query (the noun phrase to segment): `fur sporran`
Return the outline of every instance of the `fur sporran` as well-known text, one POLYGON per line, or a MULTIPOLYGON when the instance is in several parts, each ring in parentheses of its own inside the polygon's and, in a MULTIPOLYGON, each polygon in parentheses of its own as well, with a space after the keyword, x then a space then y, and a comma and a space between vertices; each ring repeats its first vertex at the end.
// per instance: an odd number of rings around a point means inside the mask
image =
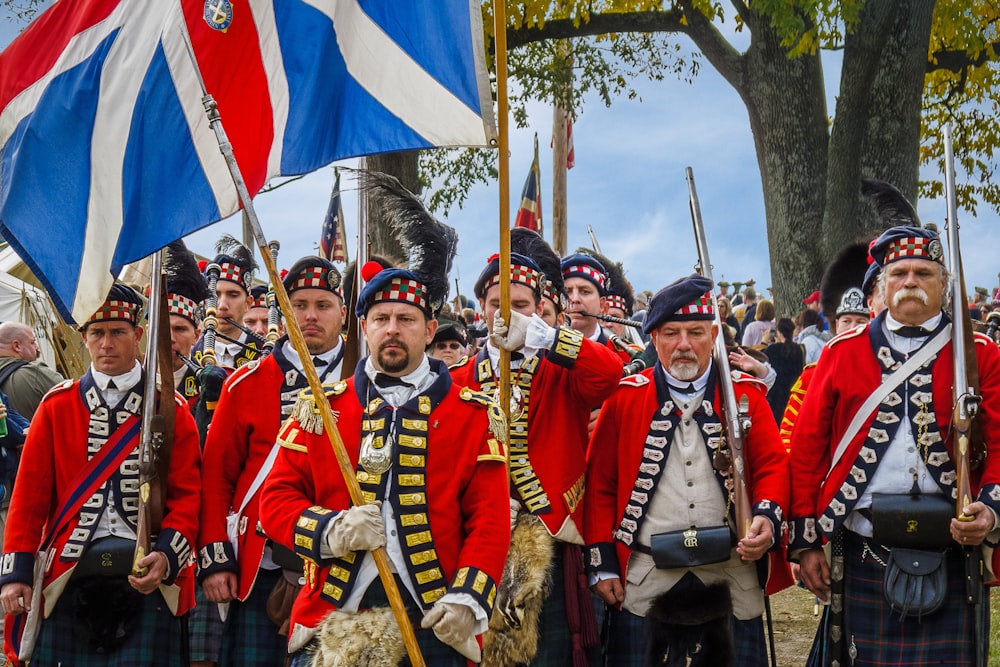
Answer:
POLYGON ((556 550, 555 541, 538 518, 531 514, 521 513, 513 530, 507 559, 499 587, 494 611, 489 622, 489 629, 483 636, 483 665, 487 667, 512 667, 517 664, 530 663, 537 655, 539 639, 539 621, 542 607, 552 587, 552 572, 556 550))
POLYGON ((396 621, 391 608, 380 607, 357 613, 335 611, 328 614, 320 626, 315 647, 308 656, 307 667, 396 667, 406 656, 406 650, 396 621))

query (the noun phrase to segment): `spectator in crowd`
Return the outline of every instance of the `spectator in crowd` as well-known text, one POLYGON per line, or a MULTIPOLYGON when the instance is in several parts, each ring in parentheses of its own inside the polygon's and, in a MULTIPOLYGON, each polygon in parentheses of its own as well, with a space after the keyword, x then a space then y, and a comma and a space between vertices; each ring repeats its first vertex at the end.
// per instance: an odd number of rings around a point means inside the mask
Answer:
POLYGON ((821 314, 817 310, 807 309, 800 312, 797 318, 796 323, 799 331, 795 338, 796 342, 804 346, 805 354, 805 364, 816 363, 826 343, 831 337, 829 333, 822 330, 821 314))
POLYGON ((755 319, 745 325, 742 340, 742 345, 748 347, 761 346, 764 342, 764 334, 774 328, 775 324, 775 309, 773 303, 767 300, 762 300, 755 305, 755 319))
POLYGON ((39 361, 39 348, 35 334, 32 328, 20 322, 4 322, 0 327, 0 390, 10 398, 10 407, 29 421, 33 416, 42 397, 54 386, 63 381, 62 377, 39 361))
POLYGON ((777 340, 766 347, 765 353, 777 376, 774 384, 768 392, 767 399, 775 419, 779 423, 789 397, 791 388, 801 373, 804 365, 804 353, 802 347, 794 341, 794 332, 795 326, 790 318, 781 318, 777 320, 776 329, 777 340))

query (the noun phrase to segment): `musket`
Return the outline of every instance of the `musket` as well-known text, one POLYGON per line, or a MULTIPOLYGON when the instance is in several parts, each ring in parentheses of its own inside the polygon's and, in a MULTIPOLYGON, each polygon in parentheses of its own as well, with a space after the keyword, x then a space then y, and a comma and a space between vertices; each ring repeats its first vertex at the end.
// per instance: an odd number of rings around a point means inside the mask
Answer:
POLYGON ((956 518, 961 521, 972 521, 973 517, 965 515, 963 510, 972 500, 970 469, 975 466, 982 450, 981 441, 974 429, 974 422, 979 413, 982 397, 978 394, 979 382, 970 314, 968 309, 963 270, 960 256, 952 140, 950 128, 947 124, 944 128, 945 160, 945 188, 947 204, 947 221, 946 225, 950 267, 952 274, 952 348, 954 371, 953 395, 954 401, 952 424, 954 431, 954 451, 957 493, 956 504, 956 518))
POLYGON ((137 534, 132 573, 137 576, 144 576, 149 568, 138 566, 139 561, 150 552, 152 536, 160 531, 165 506, 166 476, 169 465, 174 413, 173 384, 169 331, 169 318, 166 312, 166 291, 162 273, 161 250, 153 254, 148 317, 146 362, 139 450, 139 474, 137 534), (162 378, 158 378, 157 367, 167 369, 162 378), (161 400, 156 400, 157 380, 160 384, 161 400))
MULTIPOLYGON (((264 354, 268 354, 272 352, 276 342, 279 337, 280 312, 274 290, 274 286, 266 293, 266 301, 268 308, 268 331, 263 346, 264 354)), ((274 263, 276 264, 280 245, 277 240, 271 240, 268 244, 268 250, 274 263)))
POLYGON ((587 228, 588 234, 591 240, 593 250, 599 254, 603 254, 591 225, 588 225, 587 228))
MULTIPOLYGON (((731 456, 731 470, 733 482, 732 499, 735 514, 737 539, 741 540, 748 534, 752 517, 752 512, 745 477, 744 438, 751 425, 748 411, 750 402, 745 396, 737 402, 715 294, 713 288, 710 292, 714 314, 714 321, 717 331, 713 351, 713 357, 718 377, 724 430, 731 456)), ((692 168, 687 166, 686 174, 689 190, 689 202, 697 247, 699 271, 702 276, 712 281, 712 270, 692 168)))

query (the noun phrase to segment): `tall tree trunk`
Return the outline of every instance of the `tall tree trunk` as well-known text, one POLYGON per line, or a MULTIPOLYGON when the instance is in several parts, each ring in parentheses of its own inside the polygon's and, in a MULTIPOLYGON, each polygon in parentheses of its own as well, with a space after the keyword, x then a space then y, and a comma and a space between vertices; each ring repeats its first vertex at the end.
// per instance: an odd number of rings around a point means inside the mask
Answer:
POLYGON ((821 62, 817 54, 790 58, 767 22, 761 21, 754 29, 751 44, 744 57, 743 74, 736 87, 747 106, 760 170, 765 207, 773 293, 778 312, 789 316, 799 310, 801 298, 818 287, 823 265, 817 259, 820 255, 820 234, 825 202, 828 139, 827 116, 821 62))
POLYGON ((858 26, 846 36, 837 114, 831 133, 823 243, 824 256, 831 256, 859 236, 874 237, 881 226, 870 205, 860 194, 860 180, 873 177, 893 183, 915 204, 918 181, 921 104, 934 0, 871 0, 863 8, 858 26))
MULTIPOLYGON (((416 194, 420 194, 423 187, 418 174, 418 150, 374 155, 366 157, 367 170, 383 172, 395 176, 407 189, 416 194)), ((401 245, 387 225, 378 207, 369 202, 367 210, 368 231, 371 253, 389 256, 397 259, 406 260, 406 256, 401 245)))

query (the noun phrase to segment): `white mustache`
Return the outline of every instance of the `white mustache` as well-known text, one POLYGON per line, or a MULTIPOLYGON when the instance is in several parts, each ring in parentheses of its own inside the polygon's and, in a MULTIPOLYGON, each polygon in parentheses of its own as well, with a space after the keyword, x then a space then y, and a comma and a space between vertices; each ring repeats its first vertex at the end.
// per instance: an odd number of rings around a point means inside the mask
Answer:
POLYGON ((914 298, 920 300, 924 305, 928 305, 929 297, 926 292, 921 288, 907 288, 900 290, 893 295, 893 306, 898 306, 904 298, 914 298))

